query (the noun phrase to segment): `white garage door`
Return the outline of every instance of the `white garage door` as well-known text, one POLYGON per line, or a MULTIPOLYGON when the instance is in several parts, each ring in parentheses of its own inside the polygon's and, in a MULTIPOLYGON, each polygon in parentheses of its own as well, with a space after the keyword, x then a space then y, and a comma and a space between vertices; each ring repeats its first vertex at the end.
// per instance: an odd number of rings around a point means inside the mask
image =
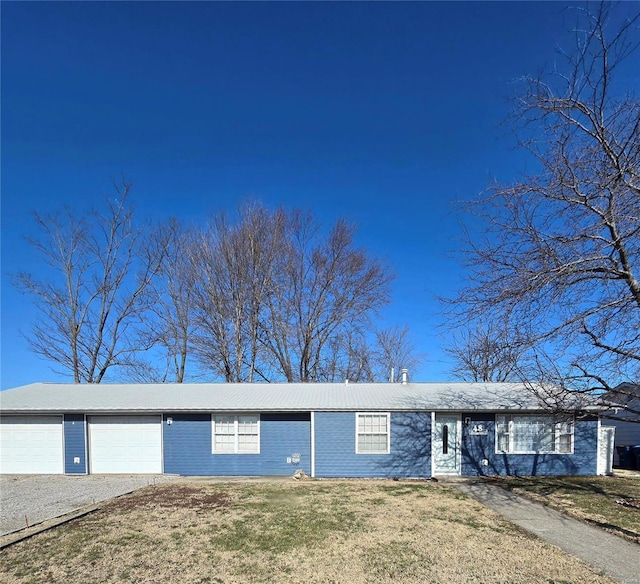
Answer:
POLYGON ((124 474, 162 473, 162 459, 161 416, 93 416, 89 418, 90 473, 101 474, 113 473, 124 474))
POLYGON ((0 474, 60 474, 64 473, 63 462, 63 429, 61 416, 3 416, 0 420, 0 474))

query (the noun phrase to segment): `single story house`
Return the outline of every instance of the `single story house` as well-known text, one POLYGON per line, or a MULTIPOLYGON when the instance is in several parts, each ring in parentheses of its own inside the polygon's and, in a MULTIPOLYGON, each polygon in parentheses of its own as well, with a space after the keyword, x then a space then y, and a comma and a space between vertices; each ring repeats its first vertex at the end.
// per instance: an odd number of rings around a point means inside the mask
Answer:
POLYGON ((32 384, 0 392, 0 472, 7 474, 32 473, 157 473, 211 476, 253 476, 292 475, 298 468, 313 477, 430 477, 440 475, 593 475, 607 471, 607 457, 612 448, 612 437, 602 430, 597 410, 591 414, 554 416, 525 385, 510 383, 345 383, 235 384, 32 384))

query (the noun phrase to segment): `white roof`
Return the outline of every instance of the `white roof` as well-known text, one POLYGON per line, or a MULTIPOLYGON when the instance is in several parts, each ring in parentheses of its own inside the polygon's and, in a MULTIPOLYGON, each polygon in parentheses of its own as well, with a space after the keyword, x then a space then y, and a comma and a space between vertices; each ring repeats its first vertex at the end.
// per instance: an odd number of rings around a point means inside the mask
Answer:
POLYGON ((525 410, 540 411, 549 408, 534 393, 529 384, 513 383, 316 383, 231 384, 227 383, 173 384, 95 384, 36 383, 0 392, 0 413, 26 413, 193 412, 229 411, 248 412, 327 411, 408 411, 412 410, 433 411, 514 411, 525 410))

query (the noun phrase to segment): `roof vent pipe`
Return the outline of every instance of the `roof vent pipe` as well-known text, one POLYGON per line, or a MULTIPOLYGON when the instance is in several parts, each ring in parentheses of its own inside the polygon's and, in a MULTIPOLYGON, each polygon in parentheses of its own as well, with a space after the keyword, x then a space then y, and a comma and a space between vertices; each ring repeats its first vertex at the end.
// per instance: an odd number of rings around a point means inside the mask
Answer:
POLYGON ((408 380, 408 369, 404 368, 402 368, 401 371, 401 382, 403 385, 407 384, 408 380))

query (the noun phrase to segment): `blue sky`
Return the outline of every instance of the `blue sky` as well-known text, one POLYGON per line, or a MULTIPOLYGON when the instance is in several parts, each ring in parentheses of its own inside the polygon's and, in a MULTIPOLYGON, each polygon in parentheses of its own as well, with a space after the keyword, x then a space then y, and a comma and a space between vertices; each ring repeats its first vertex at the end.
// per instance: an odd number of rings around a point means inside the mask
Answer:
POLYGON ((19 270, 38 272, 39 262, 23 238, 34 230, 30 214, 66 206, 87 208, 110 192, 112 182, 124 175, 134 184, 133 201, 138 215, 162 218, 176 215, 188 223, 203 223, 213 213, 255 197, 268 205, 309 208, 327 225, 341 216, 359 225, 358 243, 390 262, 397 271, 392 304, 384 314, 385 322, 410 326, 414 343, 428 356, 421 369, 410 373, 413 380, 440 381, 449 378, 437 296, 455 293, 465 275, 450 254, 461 245, 460 223, 453 201, 475 197, 495 177, 506 182, 526 170, 530 161, 516 149, 508 128, 501 125, 521 75, 534 74, 554 61, 556 46, 572 47, 567 28, 574 15, 560 2, 301 3, 117 2, 58 3, 2 2, 2 31, 2 389, 36 381, 67 381, 29 351, 23 336, 37 315, 29 300, 11 286, 11 275, 19 270))

